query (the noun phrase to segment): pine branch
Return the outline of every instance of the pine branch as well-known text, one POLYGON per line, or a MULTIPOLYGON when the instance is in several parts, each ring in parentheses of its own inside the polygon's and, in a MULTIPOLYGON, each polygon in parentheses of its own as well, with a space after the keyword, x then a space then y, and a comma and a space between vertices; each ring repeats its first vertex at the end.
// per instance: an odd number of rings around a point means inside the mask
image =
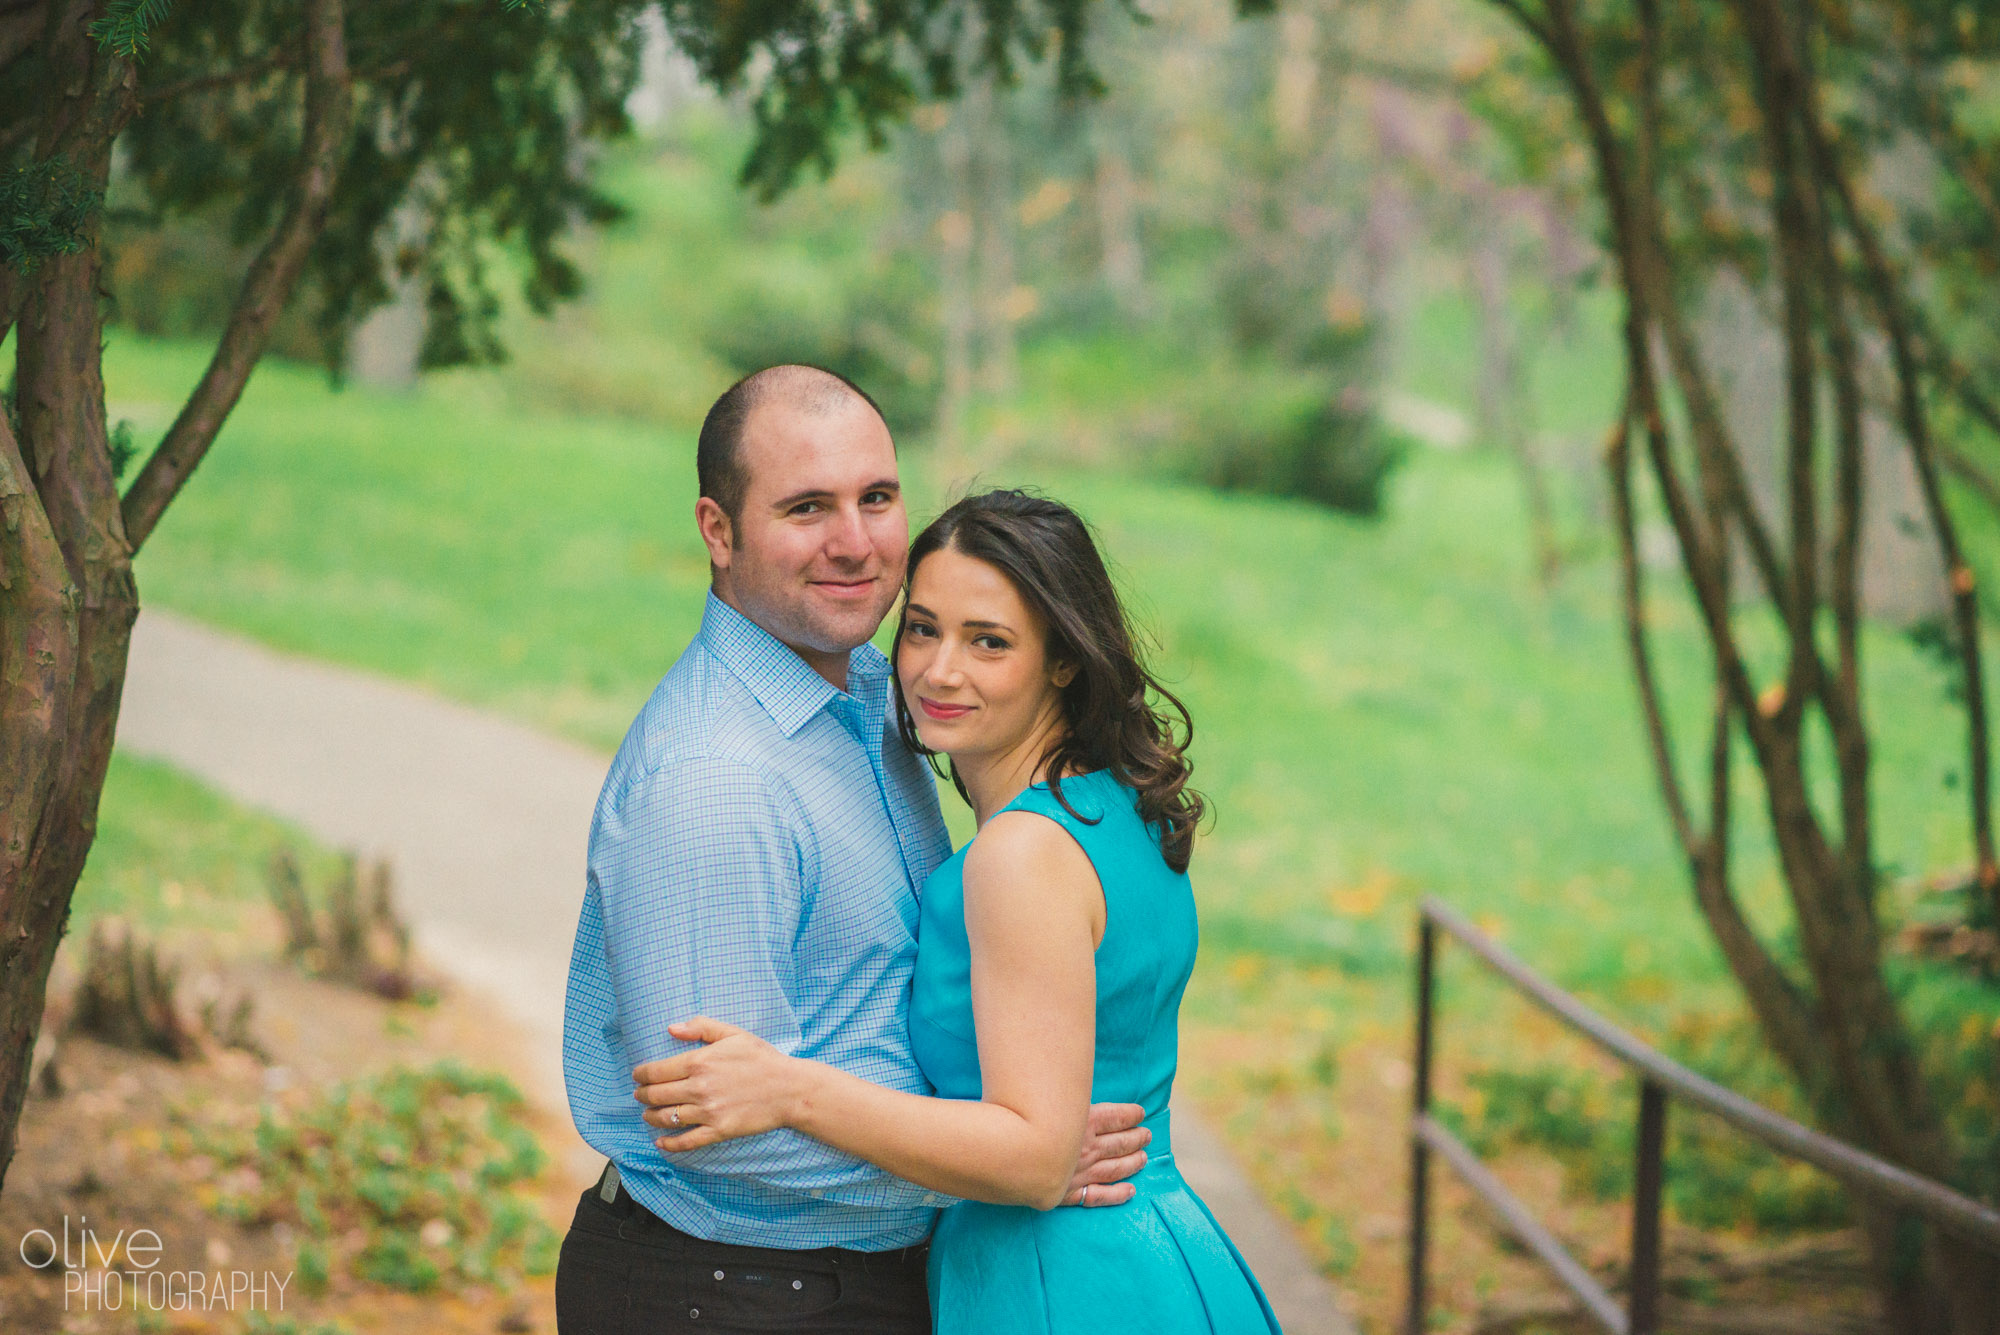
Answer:
POLYGON ((44 260, 57 255, 75 254, 82 249, 85 224, 102 199, 64 155, 58 154, 44 160, 0 171, 0 262, 22 274, 31 273, 44 260))
POLYGON ((149 49, 151 32, 165 19, 172 6, 172 0, 110 0, 106 12, 91 25, 89 32, 107 52, 135 61, 149 49))

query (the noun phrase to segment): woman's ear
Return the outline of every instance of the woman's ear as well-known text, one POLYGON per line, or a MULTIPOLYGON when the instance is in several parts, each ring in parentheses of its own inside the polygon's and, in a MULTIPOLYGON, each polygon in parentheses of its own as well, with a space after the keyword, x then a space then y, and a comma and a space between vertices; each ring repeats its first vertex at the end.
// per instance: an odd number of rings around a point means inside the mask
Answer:
POLYGON ((1079 669, 1073 664, 1064 663, 1058 665, 1051 674, 1052 683, 1058 689, 1064 689, 1074 680, 1079 669))

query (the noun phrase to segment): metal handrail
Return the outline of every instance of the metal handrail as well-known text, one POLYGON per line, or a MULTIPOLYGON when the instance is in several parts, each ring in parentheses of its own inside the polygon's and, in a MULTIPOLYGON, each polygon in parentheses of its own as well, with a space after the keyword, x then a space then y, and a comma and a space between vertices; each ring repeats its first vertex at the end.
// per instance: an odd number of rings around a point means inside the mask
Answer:
POLYGON ((1437 1151, 1498 1214, 1512 1233, 1552 1269, 1602 1327, 1619 1335, 1653 1335, 1658 1329, 1660 1224, 1666 1095, 1709 1111, 1777 1152, 1817 1166, 1855 1189, 1912 1210, 1975 1245, 2000 1257, 2000 1211, 1933 1181, 1788 1119, 1690 1070, 1615 1026, 1533 971, 1438 898, 1426 896, 1420 906, 1412 1166, 1408 1333, 1424 1332, 1430 1153, 1437 1151), (1472 1151, 1430 1116, 1434 1014, 1436 930, 1448 932, 1527 997, 1635 1070, 1641 1077, 1631 1276, 1627 1306, 1622 1312, 1612 1297, 1484 1166, 1472 1151))

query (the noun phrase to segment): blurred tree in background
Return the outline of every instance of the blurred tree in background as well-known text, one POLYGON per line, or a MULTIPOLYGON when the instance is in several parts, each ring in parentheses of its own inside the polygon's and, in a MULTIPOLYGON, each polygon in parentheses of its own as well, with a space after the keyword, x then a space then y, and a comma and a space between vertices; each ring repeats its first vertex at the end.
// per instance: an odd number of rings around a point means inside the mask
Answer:
MULTIPOLYGON (((1947 467, 1985 476, 1939 429, 1940 420, 1985 411, 1995 379, 1992 331, 2000 215, 1992 206, 1997 16, 1971 7, 1916 0, 1824 5, 1755 0, 1687 7, 1566 0, 1494 0, 1532 39, 1503 78, 1523 94, 1488 100, 1526 161, 1559 161, 1580 137, 1595 171, 1603 238, 1625 299, 1626 401, 1607 448, 1624 574, 1627 633, 1660 783, 1693 877, 1697 902, 1769 1041, 1833 1130, 1928 1176, 1991 1190, 1988 1168, 1956 1142, 1885 967, 1860 645, 1864 511, 1893 466, 1912 470, 1920 493, 1936 604, 1949 612, 1939 640, 1958 664, 1969 761, 1969 819, 1977 862, 1964 887, 1972 924, 2000 922, 2000 879, 1991 830, 1987 725, 1975 585, 1942 484, 1947 467), (1665 508, 1713 653, 1714 696, 1700 778, 1685 780, 1653 665, 1638 523, 1653 502, 1665 508), (1731 867, 1731 793, 1739 746, 1753 759, 1798 931, 1797 959, 1782 957, 1755 932, 1738 899, 1731 867), (1772 392, 1732 402, 1730 380, 1743 372, 1729 329, 1764 327, 1778 354, 1772 392), (1574 115, 1547 117, 1547 99, 1558 90, 1574 115)), ((1888 1319, 1902 1332, 2000 1330, 2000 1270, 1976 1249, 1860 1200, 1888 1319)))

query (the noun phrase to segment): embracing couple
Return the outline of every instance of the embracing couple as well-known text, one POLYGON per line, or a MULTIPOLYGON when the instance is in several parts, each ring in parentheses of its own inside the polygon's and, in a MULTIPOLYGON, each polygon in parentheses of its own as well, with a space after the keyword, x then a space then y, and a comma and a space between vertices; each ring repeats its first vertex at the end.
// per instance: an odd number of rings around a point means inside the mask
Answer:
POLYGON ((1180 1000, 1196 955, 1195 905, 1186 871, 1202 800, 1187 787, 1187 714, 1147 671, 1090 531, 1066 506, 1009 490, 959 500, 910 542, 893 441, 871 399, 840 376, 784 365, 745 378, 716 401, 699 433, 697 522, 713 568, 702 628, 639 713, 610 770, 595 815, 565 1014, 564 1074, 577 1128, 610 1162, 582 1197, 562 1249, 556 1288, 561 1335, 734 1331, 1264 1335, 1278 1326, 1248 1267, 1172 1164, 1169 1108, 1180 1000), (976 838, 952 852, 927 763, 942 763, 979 822, 976 838), (890 658, 868 642, 904 594, 890 658))

